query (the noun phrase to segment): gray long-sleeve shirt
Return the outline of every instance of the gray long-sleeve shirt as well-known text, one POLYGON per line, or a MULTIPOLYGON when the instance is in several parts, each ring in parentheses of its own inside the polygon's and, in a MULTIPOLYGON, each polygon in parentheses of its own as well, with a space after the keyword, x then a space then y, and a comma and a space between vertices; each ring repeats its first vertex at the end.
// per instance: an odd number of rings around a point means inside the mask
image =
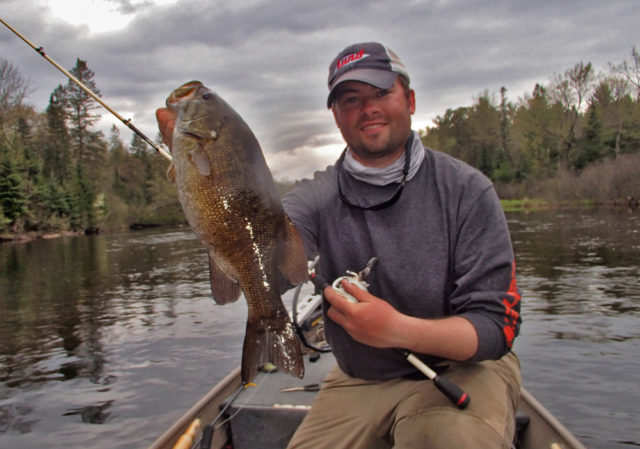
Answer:
MULTIPOLYGON (((296 226, 303 240, 308 256, 320 254, 320 274, 330 281, 344 274, 346 270, 358 271, 374 256, 380 260, 367 279, 371 293, 387 301, 402 313, 418 317, 431 318, 459 315, 469 320, 476 329, 479 340, 478 349, 472 360, 497 359, 509 351, 520 326, 520 297, 516 289, 514 257, 505 217, 491 182, 477 170, 447 155, 425 148, 426 156, 417 174, 407 183, 397 202, 380 210, 364 210, 347 205, 339 198, 337 180, 339 175, 343 193, 352 204, 369 204, 381 201, 391 196, 397 185, 375 186, 359 181, 333 166, 315 174, 312 180, 301 181, 283 200, 285 210, 296 226)), ((342 370, 352 376, 367 379, 385 379, 412 374, 415 370, 396 350, 374 348, 357 342, 325 315, 325 333, 342 370)), ((439 362, 439 358, 418 354, 427 363, 439 362)))

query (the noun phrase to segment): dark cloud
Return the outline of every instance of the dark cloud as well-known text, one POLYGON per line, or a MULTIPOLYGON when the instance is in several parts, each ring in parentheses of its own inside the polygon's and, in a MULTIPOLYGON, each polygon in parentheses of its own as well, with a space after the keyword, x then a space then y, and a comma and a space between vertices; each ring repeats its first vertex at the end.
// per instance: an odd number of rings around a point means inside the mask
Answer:
MULTIPOLYGON (((92 34, 87 27, 70 25, 50 14, 45 1, 2 0, 0 15, 67 68, 72 68, 77 57, 87 60, 105 100, 125 115, 130 114, 137 126, 154 137, 157 131, 153 113, 173 88, 188 80, 199 79, 223 96, 245 119, 257 135, 276 176, 292 178, 308 174, 334 160, 343 145, 330 112, 325 109, 327 65, 336 53, 351 42, 375 40, 385 42, 400 55, 409 68, 419 104, 414 127, 430 126, 430 120, 448 109, 468 104, 485 90, 495 93, 504 85, 512 101, 532 90, 536 82, 547 83, 555 73, 562 73, 580 61, 591 61, 597 70, 606 70, 608 62, 617 63, 628 57, 631 45, 638 45, 636 0, 614 0, 607 2, 587 0, 523 2, 507 0, 484 2, 471 0, 411 1, 404 2, 327 0, 322 2, 303 2, 295 0, 245 1, 228 0, 206 1, 184 0, 158 7, 150 0, 110 0, 131 21, 119 31, 92 34)), ((51 90, 67 80, 8 31, 0 28, 0 56, 11 61, 38 88, 29 100, 44 111, 51 90)))

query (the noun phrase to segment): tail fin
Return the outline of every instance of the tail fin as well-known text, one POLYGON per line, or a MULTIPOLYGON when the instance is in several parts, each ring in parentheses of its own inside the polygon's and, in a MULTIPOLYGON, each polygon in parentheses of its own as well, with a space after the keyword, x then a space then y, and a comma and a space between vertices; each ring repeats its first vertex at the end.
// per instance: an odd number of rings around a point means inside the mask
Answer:
POLYGON ((260 366, 268 362, 272 363, 280 369, 301 379, 304 375, 304 365, 301 346, 296 333, 287 315, 282 317, 259 320, 248 319, 243 349, 241 373, 243 382, 250 382, 255 376, 260 366))

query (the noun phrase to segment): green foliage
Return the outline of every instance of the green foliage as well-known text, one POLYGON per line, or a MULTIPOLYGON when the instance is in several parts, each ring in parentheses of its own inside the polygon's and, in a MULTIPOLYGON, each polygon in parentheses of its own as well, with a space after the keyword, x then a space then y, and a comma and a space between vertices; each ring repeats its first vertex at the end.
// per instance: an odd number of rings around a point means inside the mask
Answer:
POLYGON ((27 196, 25 190, 25 180, 24 175, 17 164, 10 159, 4 159, 0 165, 0 205, 2 208, 3 214, 10 222, 14 222, 22 216, 25 211, 27 200, 27 196))
POLYGON ((598 118, 597 110, 597 106, 594 102, 589 108, 587 116, 587 121, 582 138, 574 159, 571 161, 571 165, 578 171, 593 163, 602 159, 604 155, 605 149, 602 137, 602 126, 598 118))
MULTIPOLYGON (((52 92, 45 112, 39 114, 21 102, 27 95, 28 84, 14 67, 0 59, 0 159, 0 233, 77 231, 89 232, 143 225, 175 224, 185 222, 174 187, 166 177, 166 162, 136 136, 129 147, 121 141, 118 128, 113 127, 107 141, 94 127, 99 117, 95 112, 97 105, 91 97, 71 82, 65 86, 60 85, 52 92)), ((85 62, 78 59, 72 73, 97 93, 94 75, 85 62)))
POLYGON ((4 211, 2 210, 2 206, 0 206, 0 230, 3 229, 10 224, 11 220, 4 215, 4 211))
POLYGON ((61 180, 66 179, 70 174, 71 155, 69 131, 66 122, 67 113, 65 107, 63 86, 58 86, 50 96, 49 103, 45 113, 46 121, 45 133, 42 146, 43 173, 46 177, 61 180))
MULTIPOLYGON (((590 167, 608 167, 603 161, 616 159, 625 154, 640 154, 640 57, 633 46, 632 61, 612 66, 609 76, 595 73, 591 63, 580 62, 562 74, 555 75, 547 86, 536 84, 531 94, 512 104, 506 99, 506 88, 501 88, 499 105, 485 91, 471 106, 448 110, 434 120, 434 126, 420 133, 425 145, 459 158, 481 170, 498 184, 517 183, 523 186, 506 190, 523 192, 523 187, 560 177, 577 176, 590 167)), ((631 195, 638 199, 640 192, 631 195)), ((589 190, 583 188, 581 195, 589 190)))

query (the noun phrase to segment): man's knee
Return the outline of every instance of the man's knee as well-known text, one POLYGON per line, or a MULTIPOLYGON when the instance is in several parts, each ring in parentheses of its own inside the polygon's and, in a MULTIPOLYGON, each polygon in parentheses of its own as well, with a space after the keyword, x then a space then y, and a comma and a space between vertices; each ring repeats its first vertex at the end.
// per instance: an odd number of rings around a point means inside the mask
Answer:
POLYGON ((493 448, 507 449, 511 447, 515 423, 504 423, 504 427, 500 429, 494 428, 484 420, 470 413, 449 408, 439 408, 413 414, 404 418, 397 423, 393 431, 393 449, 446 449, 457 448, 462 449, 493 448))

